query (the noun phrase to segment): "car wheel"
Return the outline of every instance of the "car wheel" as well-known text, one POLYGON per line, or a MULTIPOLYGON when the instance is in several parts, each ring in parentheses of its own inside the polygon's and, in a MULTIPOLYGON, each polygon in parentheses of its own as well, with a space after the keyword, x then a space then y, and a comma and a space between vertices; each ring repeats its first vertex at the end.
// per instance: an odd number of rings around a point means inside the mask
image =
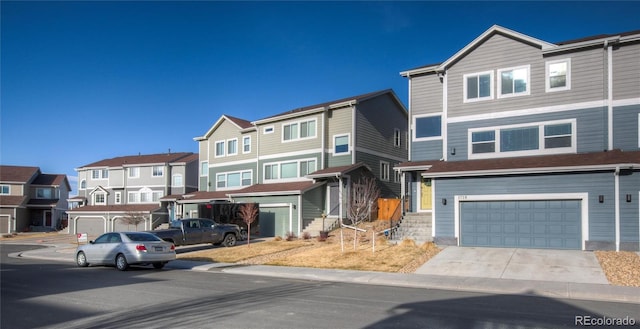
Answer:
POLYGON ((86 255, 83 253, 85 252, 79 252, 76 257, 76 261, 78 266, 81 267, 86 267, 90 264, 87 262, 86 255))
POLYGON ((155 262, 154 264, 153 262, 153 267, 156 269, 160 270, 161 269, 165 266, 166 263, 164 262, 155 262))
POLYGON ((233 234, 227 234, 224 239, 223 245, 226 247, 232 247, 236 245, 237 239, 235 235, 233 234))
POLYGON ((116 258, 116 268, 121 271, 125 271, 128 269, 129 265, 124 255, 122 254, 118 254, 116 258))

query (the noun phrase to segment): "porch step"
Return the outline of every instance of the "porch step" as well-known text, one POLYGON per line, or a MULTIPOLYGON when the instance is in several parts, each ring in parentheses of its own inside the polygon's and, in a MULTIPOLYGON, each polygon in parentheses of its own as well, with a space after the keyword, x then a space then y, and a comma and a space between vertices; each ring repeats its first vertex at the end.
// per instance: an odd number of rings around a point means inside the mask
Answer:
MULTIPOLYGON (((312 222, 308 224, 306 228, 303 229, 303 233, 308 233, 312 236, 320 236, 319 232, 323 230, 323 218, 315 218, 312 222)), ((335 227, 338 222, 338 218, 324 218, 324 230, 329 231, 335 227)))
POLYGON ((433 242, 432 229, 432 214, 428 213, 406 213, 403 217, 394 235, 393 241, 400 242, 406 239, 412 239, 418 246, 426 242, 433 242))

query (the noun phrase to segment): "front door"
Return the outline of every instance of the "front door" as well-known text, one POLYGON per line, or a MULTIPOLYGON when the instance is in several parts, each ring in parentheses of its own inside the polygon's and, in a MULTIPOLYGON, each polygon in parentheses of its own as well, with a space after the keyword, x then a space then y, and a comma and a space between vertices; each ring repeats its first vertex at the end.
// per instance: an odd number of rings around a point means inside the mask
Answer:
POLYGON ((432 210, 433 205, 432 186, 432 180, 429 178, 424 178, 424 176, 421 180, 421 186, 420 193, 421 197, 420 208, 422 210, 432 210))
POLYGON ((47 227, 52 227, 52 212, 50 211, 44 211, 44 226, 47 227))
POLYGON ((333 184, 329 184, 328 187, 329 196, 328 199, 328 210, 329 208, 328 215, 331 216, 339 216, 340 207, 339 190, 339 185, 340 184, 337 183, 333 184))

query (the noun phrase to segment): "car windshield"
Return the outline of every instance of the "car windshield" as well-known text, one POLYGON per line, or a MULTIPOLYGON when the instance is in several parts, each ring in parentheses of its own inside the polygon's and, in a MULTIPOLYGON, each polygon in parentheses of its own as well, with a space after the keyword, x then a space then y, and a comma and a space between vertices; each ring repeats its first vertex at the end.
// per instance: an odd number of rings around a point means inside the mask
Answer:
POLYGON ((126 236, 132 241, 138 242, 145 241, 162 241, 161 239, 156 236, 152 234, 142 233, 127 233, 126 236))

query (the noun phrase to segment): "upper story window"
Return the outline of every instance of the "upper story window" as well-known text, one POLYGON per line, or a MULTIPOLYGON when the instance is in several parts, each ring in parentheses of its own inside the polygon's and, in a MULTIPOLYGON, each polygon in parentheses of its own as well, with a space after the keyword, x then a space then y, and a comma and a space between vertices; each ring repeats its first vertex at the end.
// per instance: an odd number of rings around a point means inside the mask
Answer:
POLYGON ((116 192, 115 195, 115 203, 117 204, 121 204, 122 199, 121 196, 121 192, 116 192))
POLYGON ((338 155, 349 154, 349 143, 350 137, 349 133, 344 135, 338 135, 334 136, 334 155, 338 155))
POLYGON ((80 185, 80 189, 86 189, 86 181, 84 178, 82 181, 81 179, 80 185))
POLYGON ((140 191, 128 192, 128 203, 148 203, 157 202, 162 197, 163 193, 162 191, 153 191, 146 187, 139 190, 140 191))
POLYGON ((473 129, 469 131, 469 159, 486 158, 491 158, 497 156, 519 156, 545 154, 572 153, 576 151, 575 119, 566 120, 543 122, 509 126, 473 129))
POLYGON ((252 171, 242 171, 240 172, 234 172, 220 173, 216 175, 216 187, 219 189, 230 188, 234 188, 248 186, 252 184, 252 171))
POLYGON ((394 146, 399 148, 400 146, 401 148, 401 133, 399 129, 395 128, 394 131, 394 146))
POLYGON ((511 96, 528 95, 530 94, 529 85, 529 77, 530 65, 518 67, 498 70, 498 87, 499 93, 498 98, 511 97, 511 96))
POLYGON ((5 195, 10 194, 10 186, 8 185, 0 185, 0 194, 5 195))
POLYGON ((383 181, 389 181, 389 176, 390 167, 389 163, 384 161, 380 161, 380 179, 383 181))
POLYGON ((164 166, 153 166, 152 169, 152 176, 155 177, 160 177, 164 176, 164 166))
POLYGON ((106 195, 103 193, 95 193, 93 194, 94 204, 97 205, 102 205, 106 204, 106 195))
POLYGON ((215 144, 215 157, 221 157, 225 155, 225 141, 217 141, 215 144))
POLYGON ((203 177, 207 177, 209 174, 208 162, 206 161, 202 162, 201 161, 200 176, 203 177))
POLYGON ((557 60, 547 61, 545 65, 545 73, 546 79, 545 83, 546 91, 549 92, 567 90, 571 90, 571 58, 557 60))
POLYGON ((306 160, 290 161, 264 164, 264 180, 266 181, 296 179, 304 176, 316 170, 316 159, 304 159, 306 160))
POLYGON ((229 139, 231 140, 227 140, 227 155, 236 155, 238 152, 238 140, 236 139, 229 139))
POLYGON ((183 178, 182 174, 174 174, 172 177, 172 187, 183 187, 183 178))
POLYGON ((251 151, 251 136, 244 136, 242 140, 243 140, 243 153, 250 153, 251 151))
POLYGON ((108 169, 95 169, 93 170, 92 171, 92 179, 108 179, 108 169))
POLYGON ((263 132, 263 134, 269 134, 274 132, 274 126, 266 126, 268 127, 264 127, 263 132))
POLYGON ((283 125, 283 141, 290 141, 294 140, 312 138, 316 137, 316 120, 314 119, 312 120, 304 121, 283 125))
POLYGON ((128 177, 131 178, 137 178, 139 177, 140 169, 139 167, 130 167, 128 170, 128 177))
POLYGON ((52 189, 50 188, 37 188, 36 191, 36 198, 39 199, 51 199, 53 198, 52 189))
POLYGON ((422 140, 437 139, 441 137, 442 126, 441 123, 441 115, 414 116, 414 140, 422 140))
POLYGON ((465 74, 463 77, 464 102, 470 102, 486 100, 493 99, 493 85, 494 75, 493 71, 489 71, 485 72, 482 72, 470 74, 465 74))

